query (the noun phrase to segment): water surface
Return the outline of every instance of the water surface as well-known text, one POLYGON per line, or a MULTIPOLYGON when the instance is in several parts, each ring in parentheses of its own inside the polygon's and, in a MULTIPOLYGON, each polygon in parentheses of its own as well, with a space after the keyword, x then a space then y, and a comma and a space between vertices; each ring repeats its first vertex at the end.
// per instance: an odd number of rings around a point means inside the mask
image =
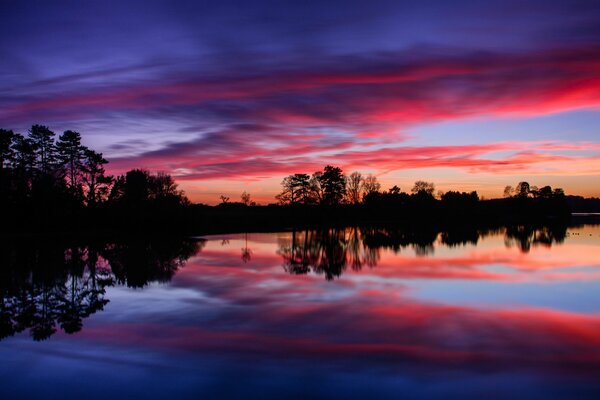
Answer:
POLYGON ((31 243, 15 242, 3 244, 1 260, 0 398, 238 398, 263 399, 302 398, 396 398, 600 399, 600 225, 547 228, 516 227, 489 232, 412 232, 374 228, 210 236, 193 240, 138 240, 121 243, 62 245, 48 241, 31 243))

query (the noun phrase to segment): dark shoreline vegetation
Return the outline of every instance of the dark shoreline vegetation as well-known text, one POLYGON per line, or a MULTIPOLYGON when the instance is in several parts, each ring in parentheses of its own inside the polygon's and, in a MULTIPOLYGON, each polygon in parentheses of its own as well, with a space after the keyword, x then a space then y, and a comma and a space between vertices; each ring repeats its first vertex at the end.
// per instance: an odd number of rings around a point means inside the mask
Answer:
POLYGON ((153 174, 140 168, 116 177, 107 175, 104 167, 108 162, 101 154, 82 145, 80 133, 67 131, 57 137, 47 126, 33 125, 26 136, 0 128, 0 208, 3 222, 0 231, 4 236, 40 234, 67 234, 106 236, 146 233, 187 235, 244 231, 267 231, 324 226, 373 225, 401 225, 414 229, 491 228, 509 225, 568 222, 572 211, 600 212, 600 200, 565 195, 562 189, 538 188, 521 181, 515 188, 506 187, 503 199, 481 200, 476 192, 469 193, 453 191, 435 193, 433 182, 417 181, 409 194, 396 186, 383 191, 376 177, 355 172, 347 176, 341 169, 330 165, 311 175, 301 173, 288 176, 282 181, 282 191, 277 197, 278 204, 256 205, 245 191, 240 202, 230 202, 229 197, 221 196, 221 204, 214 206, 191 203, 169 174, 161 173, 153 174))
MULTIPOLYGON (((84 238, 50 238, 46 240, 32 241, 13 238, 0 241, 0 340, 27 330, 34 341, 46 340, 60 330, 68 334, 78 333, 88 317, 103 310, 110 300, 107 295, 107 289, 114 286, 124 286, 130 288, 143 288, 153 283, 165 283, 170 281, 189 259, 202 253, 207 240, 171 236, 152 239, 140 235, 117 241, 89 241, 84 238)), ((347 270, 357 272, 365 268, 376 268, 384 250, 399 253, 412 249, 417 257, 433 256, 437 246, 452 247, 475 244, 491 235, 504 235, 504 246, 517 248, 523 254, 538 246, 550 247, 563 242, 568 234, 567 225, 555 224, 542 226, 521 225, 497 229, 469 229, 442 231, 424 228, 420 230, 374 226, 296 230, 280 236, 277 253, 281 258, 282 270, 292 275, 317 274, 328 280, 340 278, 347 270)), ((240 262, 246 263, 252 260, 252 249, 242 248, 239 254, 240 262)))

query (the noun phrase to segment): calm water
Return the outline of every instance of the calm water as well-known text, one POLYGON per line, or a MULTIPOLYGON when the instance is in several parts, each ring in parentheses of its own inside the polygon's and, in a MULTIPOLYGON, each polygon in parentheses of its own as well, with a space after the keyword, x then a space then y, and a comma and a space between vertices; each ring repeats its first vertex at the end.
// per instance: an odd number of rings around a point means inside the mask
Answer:
POLYGON ((38 398, 139 398, 268 399, 318 398, 427 399, 431 398, 542 399, 600 399, 600 225, 538 230, 523 228, 493 232, 411 233, 378 229, 360 229, 215 236, 192 240, 164 240, 63 247, 54 243, 5 243, 1 249, 0 390, 1 399, 38 398))

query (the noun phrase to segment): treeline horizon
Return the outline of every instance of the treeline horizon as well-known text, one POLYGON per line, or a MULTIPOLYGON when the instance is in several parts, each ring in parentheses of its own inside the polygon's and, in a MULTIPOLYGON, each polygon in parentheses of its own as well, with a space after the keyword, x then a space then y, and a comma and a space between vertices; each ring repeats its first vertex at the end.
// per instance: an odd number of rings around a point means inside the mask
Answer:
POLYGON ((121 219, 133 223, 145 220, 155 214, 160 216, 161 221, 176 220, 182 208, 190 204, 171 176, 161 172, 153 174, 143 169, 133 169, 121 175, 115 176, 107 174, 105 167, 108 162, 102 154, 84 146, 80 132, 68 130, 58 135, 46 126, 36 124, 31 127, 26 135, 0 128, 0 209, 3 214, 3 232, 8 228, 19 231, 53 228, 57 230, 72 230, 85 226, 91 229, 102 229, 121 219))
POLYGON ((242 192, 239 202, 232 202, 228 196, 220 195, 221 203, 214 207, 217 211, 208 211, 212 206, 192 203, 170 175, 163 172, 154 173, 138 168, 117 176, 107 174, 105 167, 109 162, 102 154, 83 145, 81 133, 67 129, 59 136, 46 126, 36 124, 31 127, 26 135, 0 128, 0 209, 4 213, 2 231, 65 230, 85 229, 95 231, 136 227, 200 230, 207 226, 217 227, 221 216, 224 227, 229 225, 228 219, 245 216, 248 224, 265 224, 265 218, 279 218, 294 223, 294 218, 287 214, 297 213, 299 208, 319 209, 315 218, 327 219, 333 217, 351 222, 356 219, 409 219, 415 214, 427 214, 427 218, 449 217, 449 213, 466 217, 484 213, 488 217, 515 216, 530 214, 536 216, 564 216, 569 212, 564 190, 547 186, 539 188, 521 181, 514 187, 506 186, 503 199, 482 200, 476 191, 468 192, 454 191, 436 192, 434 183, 422 180, 416 181, 409 193, 396 186, 384 191, 375 176, 353 172, 348 175, 339 167, 328 165, 313 174, 297 173, 285 177, 282 182, 282 190, 275 198, 277 203, 259 207, 252 199, 250 193, 242 192), (240 211, 244 209, 265 208, 271 212, 240 211), (273 212, 275 208, 294 209, 287 212, 273 212))

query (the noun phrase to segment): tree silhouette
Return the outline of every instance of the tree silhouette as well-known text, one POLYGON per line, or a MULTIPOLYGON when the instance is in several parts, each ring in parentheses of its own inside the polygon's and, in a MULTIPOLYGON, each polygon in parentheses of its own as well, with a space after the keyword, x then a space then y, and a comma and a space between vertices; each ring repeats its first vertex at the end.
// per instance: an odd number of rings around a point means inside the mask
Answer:
POLYGON ((516 196, 520 198, 526 198, 529 196, 530 192, 530 184, 527 182, 522 181, 518 183, 514 191, 516 196))
POLYGON ((548 199, 552 197, 553 196, 553 192, 551 186, 545 186, 540 189, 536 191, 536 197, 538 197, 548 199))
POLYGON ((309 182, 309 193, 308 198, 310 204, 319 204, 323 203, 324 199, 324 190, 321 183, 322 173, 321 171, 315 171, 311 176, 309 182))
POLYGON ((362 200, 361 195, 363 188, 363 178, 361 173, 356 171, 351 173, 348 177, 347 182, 347 189, 348 203, 353 204, 358 204, 362 200))
POLYGON ((105 175, 104 165, 109 162, 103 158, 102 154, 89 149, 86 149, 84 153, 84 159, 82 167, 82 181, 84 185, 84 189, 87 193, 86 197, 88 205, 94 205, 105 200, 109 193, 109 189, 113 181, 113 177, 105 175))
POLYGON ((0 129, 0 208, 4 209, 9 201, 10 191, 8 183, 10 180, 10 170, 5 170, 5 168, 10 168, 14 154, 13 144, 14 132, 9 130, 0 129))
POLYGON ((34 167, 35 163, 35 146, 34 142, 30 139, 23 136, 24 135, 16 134, 13 137, 13 141, 12 148, 14 151, 13 168, 23 170, 32 171, 34 167))
POLYGON ((66 130, 59 138, 56 144, 57 156, 60 161, 66 168, 69 185, 72 195, 81 195, 81 188, 79 184, 83 162, 86 156, 87 147, 81 145, 81 136, 77 131, 66 130))
POLYGON ((0 173, 1 175, 6 165, 8 166, 12 160, 14 154, 14 150, 12 146, 13 142, 13 139, 15 135, 13 131, 11 130, 0 129, 0 173))
POLYGON ((253 205, 253 203, 251 199, 251 195, 245 191, 243 191, 243 192, 240 197, 241 197, 241 201, 244 205, 248 206, 253 205))
POLYGON ((147 170, 135 169, 126 173, 124 186, 123 199, 131 205, 138 206, 148 201, 150 197, 150 174, 147 170))
POLYGON ((411 192, 414 194, 425 193, 432 196, 435 190, 435 187, 433 183, 420 180, 419 180, 414 183, 413 189, 412 187, 411 192))
POLYGON ((387 191, 391 195, 399 195, 401 192, 401 188, 396 185, 395 185, 387 191))
POLYGON ((381 186, 376 177, 375 175, 369 174, 364 178, 363 183, 363 188, 364 196, 366 196, 370 194, 371 193, 377 193, 381 190, 381 186))
POLYGON ((336 205, 341 203, 346 194, 346 178, 340 168, 327 165, 323 170, 322 174, 317 178, 323 193, 322 199, 322 203, 328 205, 336 205))
POLYGON ((282 186, 282 192, 276 196, 277 200, 282 204, 295 204, 300 203, 305 204, 309 204, 313 202, 311 179, 308 174, 293 174, 284 178, 281 184, 282 186))
POLYGON ((28 133, 30 133, 29 137, 33 145, 34 151, 35 152, 37 165, 41 173, 46 174, 50 172, 51 168, 56 162, 56 147, 54 141, 55 133, 46 126, 40 125, 33 125, 28 133))
POLYGON ((572 199, 565 196, 564 191, 546 186, 539 189, 522 181, 515 190, 506 188, 507 199, 500 201, 480 201, 462 193, 439 193, 439 199, 435 199, 433 182, 416 181, 410 196, 395 186, 385 192, 380 192, 381 186, 375 176, 354 172, 347 178, 339 167, 328 165, 312 174, 298 173, 285 177, 282 182, 282 192, 276 196, 281 206, 302 205, 291 210, 286 207, 239 207, 243 205, 255 205, 248 192, 242 193, 241 202, 229 204, 229 196, 220 196, 224 206, 214 210, 208 205, 192 205, 170 175, 162 172, 154 174, 142 169, 133 169, 115 178, 106 175, 105 167, 107 160, 99 153, 85 147, 78 132, 67 130, 55 141, 55 134, 45 125, 32 125, 28 137, 0 128, 0 210, 5 212, 1 231, 57 231, 73 232, 81 230, 171 231, 199 229, 264 227, 265 217, 272 226, 330 221, 416 221, 431 224, 481 219, 492 222, 554 217, 565 218, 569 213, 569 203, 572 199), (315 205, 327 206, 318 209, 315 205))
POLYGON ((14 192, 14 197, 16 202, 21 202, 30 195, 31 188, 35 165, 35 146, 32 140, 16 133, 13 138, 13 142, 12 147, 14 151, 12 162, 12 166, 14 178, 13 182, 14 192))
POLYGON ((170 175, 163 172, 158 172, 155 176, 149 175, 150 189, 150 198, 157 199, 162 199, 181 196, 183 194, 178 190, 178 186, 170 175))

